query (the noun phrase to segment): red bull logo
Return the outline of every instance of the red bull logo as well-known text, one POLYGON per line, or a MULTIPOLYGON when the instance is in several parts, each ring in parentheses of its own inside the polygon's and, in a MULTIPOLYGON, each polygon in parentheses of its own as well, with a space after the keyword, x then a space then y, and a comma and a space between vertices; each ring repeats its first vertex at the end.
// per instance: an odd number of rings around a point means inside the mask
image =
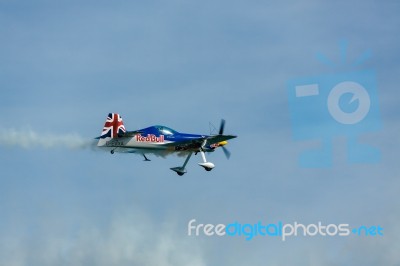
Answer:
POLYGON ((137 135, 136 136, 136 141, 139 142, 148 142, 159 143, 163 143, 164 141, 164 135, 160 135, 158 138, 156 135, 152 134, 148 134, 147 136, 143 136, 139 134, 137 135))

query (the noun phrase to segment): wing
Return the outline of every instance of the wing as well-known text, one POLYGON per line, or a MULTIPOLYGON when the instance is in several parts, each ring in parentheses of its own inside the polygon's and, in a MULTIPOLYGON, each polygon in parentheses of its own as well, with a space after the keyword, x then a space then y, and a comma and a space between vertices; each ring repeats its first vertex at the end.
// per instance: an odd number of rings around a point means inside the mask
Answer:
POLYGON ((238 136, 230 135, 216 135, 212 136, 203 136, 198 138, 194 138, 180 142, 176 142, 168 144, 166 145, 173 146, 174 146, 178 148, 177 150, 183 149, 182 150, 190 149, 194 149, 202 147, 204 145, 204 141, 206 141, 205 145, 210 145, 224 141, 235 138, 238 136))
POLYGON ((206 145, 210 145, 224 141, 238 137, 234 135, 216 135, 214 136, 209 136, 207 137, 207 141, 206 145))
POLYGON ((204 143, 208 136, 199 136, 199 137, 182 140, 180 140, 166 144, 164 145, 167 146, 174 147, 174 150, 177 151, 182 151, 190 149, 199 149, 204 143))
POLYGON ((158 157, 166 158, 168 156, 173 154, 178 156, 181 157, 186 157, 187 155, 190 151, 185 150, 179 151, 178 151, 171 149, 161 149, 159 150, 153 149, 137 148, 123 147, 119 147, 114 151, 120 153, 125 153, 141 155, 146 155, 150 154, 154 155, 158 157))

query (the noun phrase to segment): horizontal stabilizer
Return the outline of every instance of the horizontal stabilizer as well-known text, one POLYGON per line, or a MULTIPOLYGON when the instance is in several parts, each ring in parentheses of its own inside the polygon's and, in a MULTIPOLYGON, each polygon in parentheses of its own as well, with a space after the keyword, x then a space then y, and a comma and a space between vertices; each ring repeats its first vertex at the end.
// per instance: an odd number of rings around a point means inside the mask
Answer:
POLYGON ((137 131, 129 131, 118 133, 118 137, 133 137, 139 134, 141 134, 144 132, 140 130, 135 130, 137 131))

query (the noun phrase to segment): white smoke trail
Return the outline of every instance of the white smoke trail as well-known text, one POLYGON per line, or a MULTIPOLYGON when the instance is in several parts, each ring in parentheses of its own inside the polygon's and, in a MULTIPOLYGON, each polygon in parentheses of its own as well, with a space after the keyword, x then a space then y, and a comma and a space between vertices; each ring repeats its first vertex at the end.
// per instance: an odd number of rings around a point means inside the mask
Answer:
POLYGON ((83 138, 77 134, 62 134, 58 135, 56 134, 42 133, 38 134, 38 133, 30 129, 25 130, 7 129, 0 129, 0 146, 16 146, 27 149, 38 147, 50 149, 60 147, 60 148, 79 149, 89 148, 93 146, 93 140, 83 138))

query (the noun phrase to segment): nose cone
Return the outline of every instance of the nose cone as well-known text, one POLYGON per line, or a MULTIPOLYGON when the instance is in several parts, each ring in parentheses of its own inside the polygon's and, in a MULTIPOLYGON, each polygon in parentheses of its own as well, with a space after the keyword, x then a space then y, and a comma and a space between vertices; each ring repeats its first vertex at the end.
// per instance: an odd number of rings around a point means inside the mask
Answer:
POLYGON ((228 144, 228 142, 226 141, 222 141, 217 144, 220 146, 224 146, 228 144))

